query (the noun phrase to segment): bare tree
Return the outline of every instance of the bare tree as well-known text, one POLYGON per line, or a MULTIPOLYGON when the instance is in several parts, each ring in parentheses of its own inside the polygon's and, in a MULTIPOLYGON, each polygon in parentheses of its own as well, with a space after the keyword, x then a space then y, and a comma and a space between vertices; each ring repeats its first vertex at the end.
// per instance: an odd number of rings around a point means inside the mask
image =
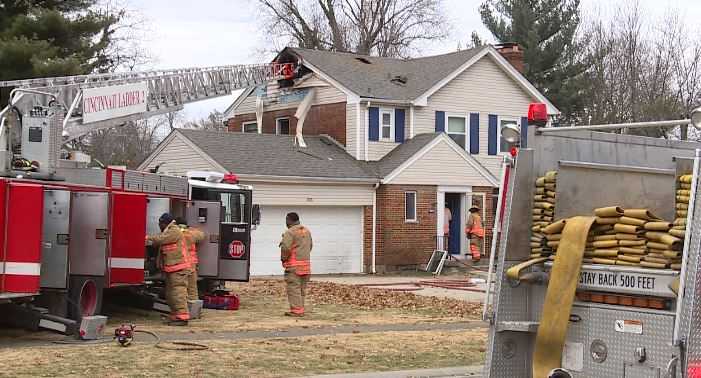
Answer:
MULTIPOLYGON (((701 40, 690 37, 677 12, 670 10, 656 22, 647 17, 637 2, 628 2, 620 6, 616 17, 608 23, 597 21, 590 24, 586 33, 587 58, 590 64, 587 74, 589 86, 585 94, 587 121, 594 123, 636 122, 678 118, 686 116, 701 99, 701 72, 698 61, 701 57, 701 40)), ((687 131, 685 127, 679 130, 649 129, 630 131, 639 134, 656 137, 669 137, 686 139, 687 131)))
POLYGON ((262 7, 267 26, 266 31, 272 38, 285 38, 289 43, 300 47, 372 55, 398 57, 407 57, 415 51, 419 42, 443 39, 447 34, 447 24, 442 7, 442 0, 258 0, 262 7))
POLYGON ((183 127, 203 130, 216 131, 227 131, 227 127, 224 123, 223 117, 223 113, 216 110, 214 110, 206 117, 199 120, 191 121, 185 123, 183 127))

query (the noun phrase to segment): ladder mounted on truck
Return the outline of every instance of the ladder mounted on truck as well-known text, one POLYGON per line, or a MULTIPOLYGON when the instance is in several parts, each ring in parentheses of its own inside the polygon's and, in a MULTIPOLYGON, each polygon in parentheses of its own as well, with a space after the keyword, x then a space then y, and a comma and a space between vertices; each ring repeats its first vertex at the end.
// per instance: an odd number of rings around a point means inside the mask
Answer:
POLYGON ((235 90, 264 84, 270 81, 292 79, 295 75, 295 67, 293 63, 270 64, 232 65, 199 68, 192 68, 68 76, 6 81, 0 81, 0 88, 13 88, 10 99, 10 106, 0 111, 0 118, 27 94, 42 95, 51 97, 68 110, 64 122, 64 136, 71 140, 92 131, 116 126, 132 121, 179 110, 186 104, 198 101, 229 95, 235 90), (139 100, 140 107, 133 107, 136 112, 130 114, 106 113, 107 118, 100 117, 90 120, 85 114, 96 107, 107 108, 120 108, 110 105, 110 101, 120 101, 113 91, 101 88, 124 88, 128 92, 137 91, 145 97, 139 100))

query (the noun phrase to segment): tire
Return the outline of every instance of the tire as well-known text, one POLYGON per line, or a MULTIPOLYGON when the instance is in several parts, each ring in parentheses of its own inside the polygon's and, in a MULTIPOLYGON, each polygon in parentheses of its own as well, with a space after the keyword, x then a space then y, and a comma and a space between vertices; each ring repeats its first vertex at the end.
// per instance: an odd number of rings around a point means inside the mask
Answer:
POLYGON ((68 312, 69 318, 80 322, 84 316, 90 316, 100 314, 102 308, 104 284, 104 277, 82 276, 71 276, 69 281, 68 300, 68 312))

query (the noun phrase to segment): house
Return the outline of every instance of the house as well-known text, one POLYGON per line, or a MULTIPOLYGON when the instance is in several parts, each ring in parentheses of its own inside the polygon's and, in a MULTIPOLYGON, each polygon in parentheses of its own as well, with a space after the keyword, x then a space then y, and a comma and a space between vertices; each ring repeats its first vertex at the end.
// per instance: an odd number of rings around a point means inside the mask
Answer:
POLYGON ((177 175, 193 169, 236 172, 243 182, 254 186, 254 202, 261 204, 262 223, 253 236, 252 274, 281 274, 277 254, 277 240, 284 225, 284 212, 296 210, 315 235, 315 271, 321 273, 379 272, 403 266, 424 264, 436 246, 458 253, 467 251, 467 241, 463 236, 467 210, 474 203, 483 209, 488 232, 487 249, 494 214, 502 156, 508 150, 499 133, 504 124, 527 126, 526 111, 531 102, 544 102, 552 115, 559 111, 520 74, 522 52, 514 45, 497 48, 487 46, 436 56, 406 60, 292 48, 286 48, 275 58, 277 63, 294 63, 297 67, 295 78, 245 90, 224 113, 230 134, 177 129, 139 167, 147 170, 167 160, 166 170, 177 175), (449 242, 443 238, 445 206, 452 211, 449 242))

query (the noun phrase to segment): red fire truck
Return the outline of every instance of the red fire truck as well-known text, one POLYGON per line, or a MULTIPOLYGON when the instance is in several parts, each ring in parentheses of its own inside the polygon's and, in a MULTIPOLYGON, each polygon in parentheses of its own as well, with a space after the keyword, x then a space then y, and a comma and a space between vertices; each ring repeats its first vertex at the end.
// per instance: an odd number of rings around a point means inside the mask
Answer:
POLYGON ((294 74, 292 66, 259 65, 35 79, 0 83, 0 88, 11 88, 9 105, 0 112, 0 322, 32 328, 44 327, 66 332, 82 317, 100 313, 104 290, 149 284, 160 276, 155 263, 155 251, 144 246, 144 235, 158 232, 157 220, 162 213, 169 212, 206 232, 209 238, 199 245, 199 274, 209 286, 224 281, 247 281, 249 277, 251 228, 257 221, 257 207, 252 204, 252 188, 238 183, 235 175, 210 172, 193 172, 184 177, 109 168, 95 169, 76 159, 61 159, 64 144, 93 130, 124 125, 132 121, 180 109, 187 103, 229 94, 234 89, 263 84, 271 80, 289 80, 294 74))

